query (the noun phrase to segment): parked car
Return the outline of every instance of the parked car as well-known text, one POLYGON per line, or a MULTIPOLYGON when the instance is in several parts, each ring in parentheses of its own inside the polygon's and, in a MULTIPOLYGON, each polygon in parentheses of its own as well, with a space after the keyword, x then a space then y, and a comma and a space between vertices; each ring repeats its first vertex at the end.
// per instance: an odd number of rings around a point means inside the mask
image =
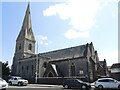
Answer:
POLYGON ((98 79, 96 82, 95 80, 95 84, 94 84, 96 88, 100 89, 107 88, 113 88, 120 89, 120 82, 114 79, 110 78, 102 78, 98 79))
POLYGON ((63 87, 67 89, 68 88, 77 88, 86 89, 91 88, 91 87, 90 83, 87 83, 82 81, 78 79, 66 79, 63 84, 63 87))
POLYGON ((14 76, 12 77, 10 77, 12 78, 8 80, 8 83, 11 85, 19 85, 19 86, 23 85, 27 85, 28 84, 28 80, 26 80, 20 77, 14 76))
POLYGON ((1 90, 6 90, 8 88, 8 84, 4 79, 0 78, 0 90, 3 89, 1 90))

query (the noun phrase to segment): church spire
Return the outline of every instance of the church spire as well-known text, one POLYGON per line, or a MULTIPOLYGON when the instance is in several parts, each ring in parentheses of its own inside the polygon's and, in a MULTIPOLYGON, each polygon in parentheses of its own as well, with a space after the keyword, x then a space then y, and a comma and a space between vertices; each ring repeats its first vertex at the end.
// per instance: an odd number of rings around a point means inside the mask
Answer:
POLYGON ((28 5, 27 8, 23 22, 23 24, 20 32, 18 36, 17 40, 25 39, 25 38, 30 40, 35 41, 34 35, 32 29, 31 17, 30 12, 30 3, 28 1, 28 5))
POLYGON ((18 65, 18 61, 19 61, 24 58, 31 57, 33 55, 35 55, 35 40, 34 35, 32 29, 31 19, 30 12, 30 4, 28 3, 27 9, 25 15, 21 29, 16 41, 16 45, 15 52, 13 60, 12 74, 14 75, 18 75, 19 73, 18 67, 19 69, 18 65))

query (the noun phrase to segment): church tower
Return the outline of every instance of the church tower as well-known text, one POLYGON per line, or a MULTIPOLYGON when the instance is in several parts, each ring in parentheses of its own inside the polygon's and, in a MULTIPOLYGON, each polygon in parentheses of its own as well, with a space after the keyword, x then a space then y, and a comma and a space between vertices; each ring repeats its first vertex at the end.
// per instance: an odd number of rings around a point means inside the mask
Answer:
POLYGON ((15 52, 13 60, 12 73, 15 75, 17 75, 17 69, 18 61, 23 59, 24 58, 30 57, 31 56, 35 54, 35 40, 34 35, 32 29, 31 19, 30 10, 30 5, 29 2, 27 8, 23 22, 23 25, 22 26, 19 34, 16 41, 16 45, 15 52))

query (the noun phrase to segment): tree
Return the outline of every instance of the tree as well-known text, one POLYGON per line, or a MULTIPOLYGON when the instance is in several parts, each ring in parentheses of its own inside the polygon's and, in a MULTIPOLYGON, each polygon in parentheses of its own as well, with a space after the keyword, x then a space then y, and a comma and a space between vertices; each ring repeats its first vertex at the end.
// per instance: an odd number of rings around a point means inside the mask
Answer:
POLYGON ((8 65, 8 60, 6 63, 2 63, 2 75, 5 76, 9 76, 10 74, 10 69, 8 65))

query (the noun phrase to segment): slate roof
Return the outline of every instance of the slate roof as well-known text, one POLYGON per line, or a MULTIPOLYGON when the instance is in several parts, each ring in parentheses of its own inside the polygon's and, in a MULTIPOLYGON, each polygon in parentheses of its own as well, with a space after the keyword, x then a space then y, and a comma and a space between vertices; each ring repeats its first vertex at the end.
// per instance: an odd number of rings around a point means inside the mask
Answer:
POLYGON ((64 49, 57 50, 44 53, 39 54, 43 56, 51 57, 51 59, 63 59, 77 57, 81 57, 85 56, 83 57, 87 56, 87 47, 91 45, 90 44, 86 44, 84 45, 73 47, 68 48, 64 49))
POLYGON ((86 47, 85 45, 81 45, 83 46, 73 47, 65 49, 58 50, 44 53, 40 54, 44 56, 51 57, 52 59, 56 59, 60 58, 58 59, 64 58, 68 58, 78 56, 86 56, 84 54, 86 47))

